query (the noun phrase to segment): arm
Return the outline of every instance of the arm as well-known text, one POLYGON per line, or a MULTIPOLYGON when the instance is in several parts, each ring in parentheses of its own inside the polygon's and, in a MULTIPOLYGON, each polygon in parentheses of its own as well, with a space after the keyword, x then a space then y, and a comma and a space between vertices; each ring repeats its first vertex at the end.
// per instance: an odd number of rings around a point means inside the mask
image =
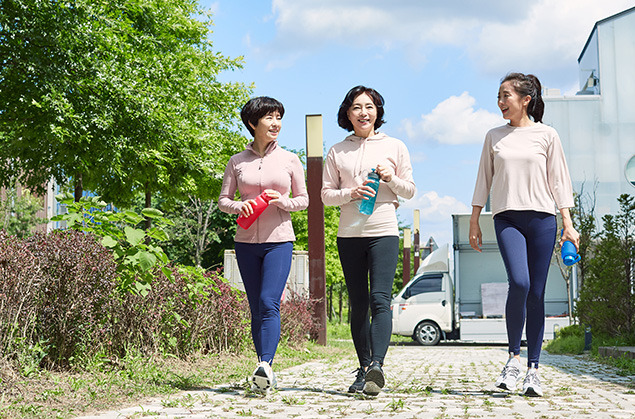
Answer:
POLYGON ((472 248, 478 252, 482 252, 482 234, 479 223, 479 218, 483 207, 474 205, 472 211, 470 219, 469 230, 469 242, 472 248))
POLYGON ((244 203, 240 201, 234 200, 237 189, 237 182, 235 174, 235 168, 233 159, 230 159, 225 170, 219 198, 218 202, 218 206, 221 211, 231 214, 236 214, 240 213, 244 203))
POLYGON ((336 163, 333 149, 331 149, 328 154, 323 169, 323 180, 321 192, 321 197, 324 204, 328 206, 340 206, 349 202, 352 200, 352 192, 350 188, 340 189, 340 185, 339 170, 336 163))
POLYGON ((399 161, 397 162, 396 173, 393 174, 392 170, 388 167, 381 165, 377 165, 376 171, 380 177, 395 194, 406 199, 410 199, 414 196, 416 188, 412 174, 412 167, 408 150, 403 142, 400 147, 399 157, 399 161))
POLYGON ((570 213, 569 208, 562 208, 559 210, 562 216, 563 224, 563 233, 559 243, 561 247, 565 240, 570 240, 574 244, 577 250, 579 250, 579 234, 573 226, 572 219, 570 213))

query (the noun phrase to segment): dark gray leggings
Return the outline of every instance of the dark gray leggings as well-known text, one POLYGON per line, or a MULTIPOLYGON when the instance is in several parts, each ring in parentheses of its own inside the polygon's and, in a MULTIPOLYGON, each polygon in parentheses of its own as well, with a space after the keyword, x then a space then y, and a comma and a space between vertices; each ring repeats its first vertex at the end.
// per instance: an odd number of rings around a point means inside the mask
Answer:
POLYGON ((392 288, 398 260, 399 244, 399 236, 384 236, 382 237, 354 238, 337 238, 338 251, 350 299, 351 321, 351 331, 358 358, 361 366, 366 367, 373 361, 378 361, 382 366, 389 344, 392 331, 392 319, 390 307, 392 288), (371 311, 372 321, 369 317, 369 306, 371 311))

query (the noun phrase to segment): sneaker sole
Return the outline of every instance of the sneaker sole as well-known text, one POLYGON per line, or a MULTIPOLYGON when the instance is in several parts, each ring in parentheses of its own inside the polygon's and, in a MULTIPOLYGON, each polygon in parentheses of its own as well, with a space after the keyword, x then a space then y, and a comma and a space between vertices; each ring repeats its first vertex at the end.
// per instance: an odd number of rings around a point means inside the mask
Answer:
POLYGON ((544 395, 540 392, 535 391, 533 387, 528 387, 523 393, 524 396, 535 397, 541 397, 544 395))
POLYGON ((267 377, 266 373, 263 368, 259 368, 252 377, 252 382, 262 391, 266 391, 272 388, 272 384, 271 380, 267 377))
POLYGON ((516 388, 516 386, 508 386, 505 382, 494 385, 498 388, 509 391, 514 391, 516 388))
POLYGON ((364 393, 370 395, 378 395, 385 384, 385 378, 381 371, 371 369, 366 373, 364 389, 363 390, 364 393))

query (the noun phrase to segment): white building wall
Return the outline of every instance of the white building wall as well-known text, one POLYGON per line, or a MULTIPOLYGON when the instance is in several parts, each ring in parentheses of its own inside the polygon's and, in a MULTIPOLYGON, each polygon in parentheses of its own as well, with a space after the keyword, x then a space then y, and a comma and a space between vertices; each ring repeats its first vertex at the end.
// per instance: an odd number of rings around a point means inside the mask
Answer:
POLYGON ((579 70, 581 91, 577 96, 553 97, 545 96, 545 111, 544 122, 555 127, 561 138, 571 174, 574 190, 579 193, 584 186, 584 192, 592 192, 596 184, 596 216, 600 217, 608 213, 616 213, 620 210, 616 198, 623 193, 635 195, 635 186, 627 181, 626 164, 635 154, 635 8, 626 13, 598 22, 579 61, 579 70), (587 81, 592 72, 599 78, 598 84, 589 87, 587 81))

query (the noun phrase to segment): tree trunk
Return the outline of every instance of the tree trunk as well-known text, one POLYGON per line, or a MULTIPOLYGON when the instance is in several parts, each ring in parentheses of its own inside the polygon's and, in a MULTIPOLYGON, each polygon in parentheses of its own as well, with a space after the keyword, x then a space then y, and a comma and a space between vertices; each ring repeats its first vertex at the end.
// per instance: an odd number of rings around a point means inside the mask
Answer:
MULTIPOLYGON (((145 208, 151 208, 151 193, 149 185, 149 183, 146 183, 145 188, 145 208)), ((152 222, 151 218, 147 217, 146 216, 145 223, 145 229, 148 230, 151 228, 152 222)))
POLYGON ((83 174, 79 173, 76 175, 74 191, 74 201, 78 203, 81 199, 83 195, 83 190, 82 175, 83 174))

